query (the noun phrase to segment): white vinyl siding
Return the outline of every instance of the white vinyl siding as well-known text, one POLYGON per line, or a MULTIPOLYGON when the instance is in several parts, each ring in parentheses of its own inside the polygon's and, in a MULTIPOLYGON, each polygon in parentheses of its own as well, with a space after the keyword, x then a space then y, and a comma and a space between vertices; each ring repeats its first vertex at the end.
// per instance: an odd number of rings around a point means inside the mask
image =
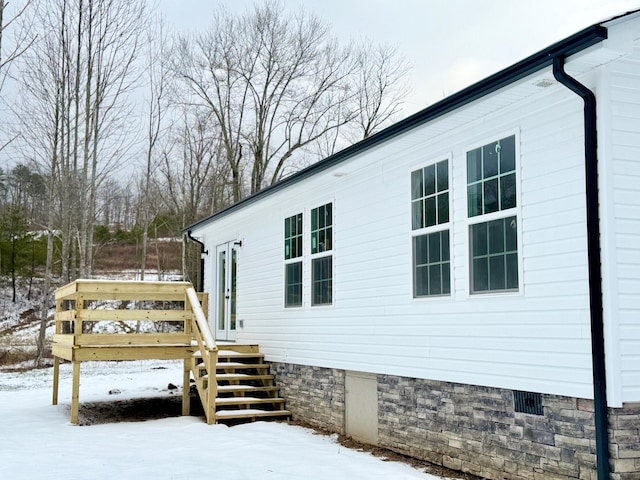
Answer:
POLYGON ((618 343, 612 345, 615 354, 619 355, 621 375, 621 402, 640 402, 640 396, 640 42, 637 41, 633 57, 612 64, 610 77, 612 84, 610 102, 612 128, 611 137, 611 155, 613 160, 611 177, 612 185, 611 199, 613 204, 612 220, 614 231, 612 248, 614 284, 613 293, 615 297, 610 299, 610 321, 618 323, 618 343))
MULTIPOLYGON (((245 237, 238 265, 239 318, 246 327, 238 331, 238 340, 259 343, 270 360, 474 384, 589 398, 592 394, 584 213, 584 189, 580 102, 560 89, 545 99, 546 109, 517 108, 432 139, 426 126, 369 151, 334 169, 310 178, 215 223, 210 230, 221 236, 226 228, 245 237), (522 160, 520 170, 522 290, 518 296, 491 295, 469 296, 469 249, 466 186, 466 153, 469 145, 476 145, 514 129, 518 125, 522 160), (281 280, 275 279, 268 263, 282 259, 280 206, 294 202, 307 211, 325 203, 329 183, 334 201, 333 223, 340 226, 340 248, 333 253, 333 308, 281 309, 281 280), (411 229, 410 182, 407 175, 425 158, 443 158, 443 152, 451 152, 451 296, 435 297, 429 302, 411 302, 412 242, 406 236, 411 229), (554 127, 563 133, 561 145, 549 140, 554 127), (565 198, 552 208, 537 206, 551 198, 565 198), (561 269, 549 256, 560 258, 565 268, 561 269), (574 226, 566 228, 566 218, 570 218, 574 226), (562 151, 562 163, 556 157, 562 151)), ((311 298, 311 271, 305 271, 305 303, 311 298)))

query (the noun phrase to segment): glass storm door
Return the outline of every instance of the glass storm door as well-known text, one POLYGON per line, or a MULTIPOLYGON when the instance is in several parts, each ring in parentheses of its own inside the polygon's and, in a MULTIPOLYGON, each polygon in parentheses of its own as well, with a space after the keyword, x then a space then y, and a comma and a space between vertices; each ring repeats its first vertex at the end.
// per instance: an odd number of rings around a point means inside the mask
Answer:
POLYGON ((215 334, 216 340, 225 340, 234 341, 236 338, 236 283, 237 261, 237 253, 236 248, 233 242, 227 242, 216 247, 216 294, 214 308, 215 334))

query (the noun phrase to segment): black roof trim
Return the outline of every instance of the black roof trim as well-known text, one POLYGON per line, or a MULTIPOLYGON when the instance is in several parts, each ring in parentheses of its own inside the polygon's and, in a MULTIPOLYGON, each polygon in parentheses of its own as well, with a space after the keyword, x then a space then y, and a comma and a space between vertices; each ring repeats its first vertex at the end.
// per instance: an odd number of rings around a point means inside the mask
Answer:
POLYGON ((235 204, 185 228, 184 231, 190 231, 212 221, 256 202, 263 198, 279 191, 340 163, 351 157, 412 129, 448 113, 500 89, 552 64, 555 57, 562 56, 567 57, 607 39, 607 29, 599 24, 589 27, 534 54, 517 63, 482 80, 416 113, 392 125, 370 137, 346 148, 246 198, 235 204))

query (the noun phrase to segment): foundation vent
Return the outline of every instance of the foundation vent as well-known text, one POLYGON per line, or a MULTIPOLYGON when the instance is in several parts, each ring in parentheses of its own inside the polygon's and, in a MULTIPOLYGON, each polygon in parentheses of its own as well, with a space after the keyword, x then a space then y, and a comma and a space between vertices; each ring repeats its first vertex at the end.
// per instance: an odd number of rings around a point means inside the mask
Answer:
POLYGON ((542 394, 538 393, 513 390, 514 400, 514 407, 516 412, 538 415, 543 415, 542 394))

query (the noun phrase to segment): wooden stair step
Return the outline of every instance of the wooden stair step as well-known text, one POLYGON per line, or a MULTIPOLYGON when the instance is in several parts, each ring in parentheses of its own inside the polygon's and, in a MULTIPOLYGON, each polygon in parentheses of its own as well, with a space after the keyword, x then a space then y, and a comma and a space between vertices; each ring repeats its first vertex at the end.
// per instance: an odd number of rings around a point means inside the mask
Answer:
MULTIPOLYGON (((261 363, 255 364, 251 364, 239 362, 219 362, 215 364, 217 369, 232 369, 236 368, 238 369, 242 368, 249 369, 269 369, 270 365, 261 363)), ((202 370, 206 370, 206 366, 203 362, 197 365, 198 369, 202 370)))
MULTIPOLYGON (((267 364, 247 364, 239 362, 225 362, 221 363, 216 363, 216 370, 250 370, 248 369, 257 370, 261 370, 268 371, 271 367, 267 364)), ((200 373, 206 371, 206 365, 202 363, 197 365, 197 369, 200 373)))
POLYGON ((272 374, 251 374, 233 373, 228 374, 216 374, 215 377, 217 381, 232 381, 255 380, 272 380, 276 377, 272 374))
POLYGON ((275 375, 270 374, 270 363, 264 363, 264 354, 256 352, 240 352, 223 348, 216 353, 217 357, 216 365, 208 369, 202 358, 202 351, 193 352, 191 366, 200 399, 203 404, 210 399, 209 394, 215 391, 217 395, 211 408, 208 423, 220 421, 243 420, 241 419, 254 421, 261 418, 287 418, 291 416, 291 412, 285 409, 286 399, 279 397, 280 388, 269 383, 274 383, 275 375), (216 384, 210 389, 210 382, 215 380, 216 384), (217 410, 214 415, 213 410, 217 410))
POLYGON ((279 386, 263 386, 241 385, 219 385, 217 388, 218 392, 225 393, 234 393, 261 392, 275 392, 279 391, 279 386))
MULTIPOLYGON (((278 392, 280 387, 267 385, 260 386, 241 384, 218 385, 217 386, 217 391, 221 393, 233 393, 233 394, 250 392, 278 392)), ((233 375, 233 378, 227 378, 217 379, 217 381, 228 381, 251 380, 256 380, 248 377, 273 377, 273 375, 267 375, 259 376, 255 375, 251 376, 247 375, 241 377, 240 379, 238 375, 233 375)), ((207 389, 209 384, 209 376, 206 374, 196 379, 196 384, 202 388, 207 389)))
POLYGON ((260 358, 260 359, 264 358, 264 354, 260 353, 245 353, 237 352, 230 350, 218 350, 218 358, 231 359, 231 358, 235 359, 248 358, 260 358))
POLYGON ((217 363, 216 366, 217 369, 245 369, 268 370, 271 366, 267 364, 246 364, 238 362, 239 363, 233 362, 229 362, 227 363, 223 362, 221 363, 217 363))
POLYGON ((284 410, 276 410, 270 411, 258 409, 243 409, 239 410, 224 410, 216 412, 216 420, 223 420, 249 418, 272 417, 287 417, 291 415, 291 412, 284 410))
POLYGON ((238 396, 238 397, 216 398, 216 405, 250 405, 267 403, 270 404, 282 404, 285 400, 282 398, 270 398, 246 397, 238 396))

